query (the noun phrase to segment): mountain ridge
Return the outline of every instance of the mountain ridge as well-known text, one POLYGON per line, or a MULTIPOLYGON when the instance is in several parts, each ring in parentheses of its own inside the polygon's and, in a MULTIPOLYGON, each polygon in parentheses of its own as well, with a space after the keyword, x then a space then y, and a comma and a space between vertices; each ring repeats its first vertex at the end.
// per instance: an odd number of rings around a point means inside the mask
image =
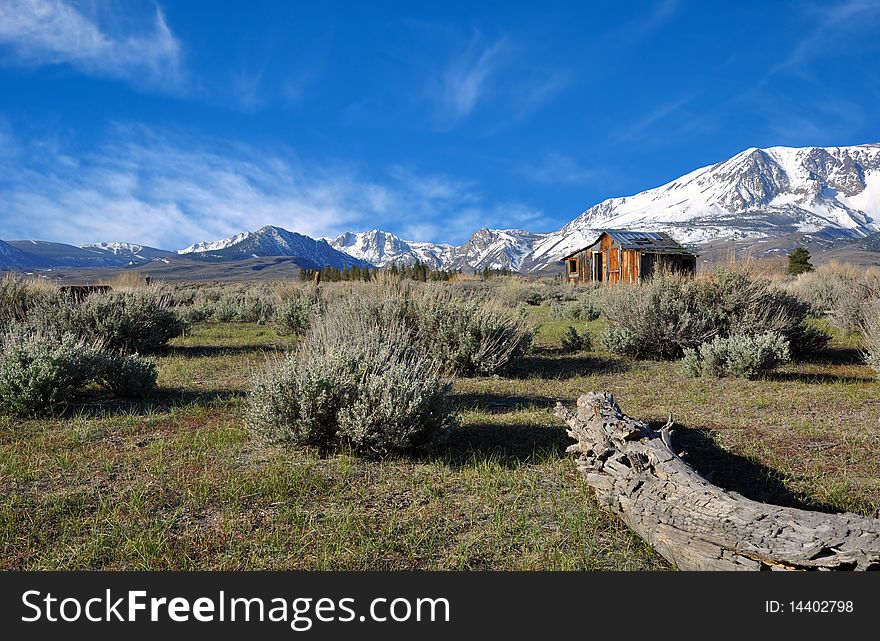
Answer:
POLYGON ((183 250, 178 250, 178 255, 193 259, 221 261, 284 256, 297 258, 303 267, 319 269, 326 267, 344 268, 369 266, 367 262, 335 249, 325 239, 316 239, 272 225, 267 225, 254 232, 247 231, 228 238, 216 241, 196 243, 183 250))
MULTIPOLYGON (((717 163, 698 168, 660 186, 627 196, 608 198, 592 206, 555 232, 541 233, 512 229, 480 229, 461 245, 408 240, 378 229, 317 240, 270 224, 254 232, 245 231, 221 240, 198 242, 174 253, 127 243, 88 244, 77 251, 55 249, 77 264, 111 264, 115 261, 160 260, 169 254, 200 261, 241 260, 272 256, 295 257, 301 266, 314 268, 423 263, 435 269, 478 271, 488 267, 535 274, 554 268, 561 257, 591 242, 603 228, 636 228, 651 231, 666 231, 682 243, 701 245, 771 245, 774 252, 784 251, 800 238, 817 242, 817 247, 830 249, 860 240, 880 231, 880 143, 833 147, 751 147, 717 163), (785 238, 783 244, 766 242, 785 238)), ((52 253, 42 241, 9 241, 0 247, 0 261, 22 264, 21 251, 27 256, 34 253, 29 243, 45 245, 35 263, 46 265, 52 253)))

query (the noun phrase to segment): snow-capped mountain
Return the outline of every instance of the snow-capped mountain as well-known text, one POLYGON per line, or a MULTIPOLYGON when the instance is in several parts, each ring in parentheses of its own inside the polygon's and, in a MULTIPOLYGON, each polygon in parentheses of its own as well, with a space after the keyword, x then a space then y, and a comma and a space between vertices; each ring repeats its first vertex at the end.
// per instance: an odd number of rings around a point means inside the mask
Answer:
POLYGON ((102 243, 80 247, 62 243, 33 240, 12 240, 5 244, 16 250, 23 268, 34 269, 61 267, 84 268, 95 267, 124 267, 143 264, 173 255, 169 252, 139 245, 123 243, 102 243))
POLYGON ((466 243, 456 248, 450 264, 445 268, 466 271, 470 269, 479 271, 485 268, 494 269, 506 269, 512 271, 520 271, 523 258, 529 254, 534 244, 540 240, 543 236, 523 230, 496 230, 485 228, 476 232, 466 243))
POLYGON ((374 229, 366 232, 358 233, 348 232, 328 241, 334 248, 378 267, 394 264, 402 264, 409 265, 420 262, 432 268, 440 268, 449 261, 449 257, 456 248, 452 245, 404 240, 391 233, 374 229))
POLYGON ((533 245, 541 236, 522 230, 492 230, 484 228, 475 233, 467 242, 460 246, 404 240, 393 234, 375 229, 360 233, 346 233, 330 241, 335 248, 380 267, 392 264, 412 264, 418 261, 432 268, 449 270, 478 271, 484 268, 518 270, 523 256, 529 253, 533 245))
POLYGON ((132 265, 158 260, 166 259, 174 254, 171 252, 142 245, 124 242, 103 242, 83 245, 81 249, 113 262, 132 265))
POLYGON ((725 161, 693 171, 665 185, 630 196, 608 199, 590 208, 555 233, 538 234, 517 230, 480 230, 465 244, 457 247, 402 240, 392 234, 375 230, 358 234, 346 233, 331 242, 336 248, 377 265, 419 260, 436 268, 471 270, 502 268, 529 273, 553 267, 562 256, 591 242, 602 229, 616 228, 666 231, 682 243, 698 245, 716 241, 792 237, 807 233, 833 241, 840 238, 853 241, 880 229, 880 143, 846 147, 750 148, 725 161))
POLYGON ((178 251, 177 253, 182 255, 191 253, 210 252, 216 252, 224 250, 245 240, 252 234, 246 231, 228 238, 216 241, 205 241, 196 243, 184 249, 178 251))
MULTIPOLYGON (((408 240, 380 230, 344 234, 332 239, 317 239, 269 225, 255 232, 243 232, 219 241, 197 243, 177 252, 182 260, 220 261, 290 256, 298 266, 312 268, 423 263, 435 269, 478 271, 488 267, 530 273, 557 270, 560 258, 594 240, 602 229, 617 228, 668 232, 681 243, 702 245, 707 253, 730 246, 764 247, 773 252, 784 252, 801 243, 823 252, 838 249, 880 231, 880 143, 845 147, 825 147, 748 149, 727 160, 694 171, 661 186, 631 196, 611 198, 593 206, 557 231, 538 235, 527 231, 482 229, 460 246, 408 240)), ((58 266, 125 266, 166 259, 172 253, 128 243, 101 243, 79 247, 42 241, 0 241, 0 269, 44 268, 58 266)))
POLYGON ((356 266, 366 266, 366 262, 333 248, 326 240, 319 240, 274 226, 266 226, 255 232, 245 232, 226 239, 210 242, 200 242, 177 252, 189 258, 209 260, 229 260, 285 256, 295 258, 302 267, 311 268, 336 267, 341 269, 356 266))
POLYGON ((778 237, 795 233, 820 234, 858 239, 880 228, 880 143, 847 147, 807 148, 772 147, 767 149, 750 148, 725 161, 696 170, 665 185, 630 196, 609 199, 592 207, 558 231, 544 236, 522 262, 530 269, 537 269, 591 241, 599 230, 606 228, 629 228, 667 232, 683 243, 700 244, 716 240, 778 237))

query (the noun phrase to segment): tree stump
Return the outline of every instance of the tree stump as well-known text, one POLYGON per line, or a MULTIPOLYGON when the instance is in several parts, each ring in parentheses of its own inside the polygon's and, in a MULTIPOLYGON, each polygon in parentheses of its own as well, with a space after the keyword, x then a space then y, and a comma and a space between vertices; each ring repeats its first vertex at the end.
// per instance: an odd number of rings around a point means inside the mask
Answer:
POLYGON ((556 414, 567 422, 569 435, 578 442, 567 449, 578 454, 577 465, 601 504, 620 516, 630 527, 664 557, 681 570, 880 570, 880 521, 851 513, 830 514, 760 503, 709 483, 675 453, 671 442, 670 423, 659 430, 623 414, 610 393, 587 393, 578 399, 576 413, 557 403, 556 414))

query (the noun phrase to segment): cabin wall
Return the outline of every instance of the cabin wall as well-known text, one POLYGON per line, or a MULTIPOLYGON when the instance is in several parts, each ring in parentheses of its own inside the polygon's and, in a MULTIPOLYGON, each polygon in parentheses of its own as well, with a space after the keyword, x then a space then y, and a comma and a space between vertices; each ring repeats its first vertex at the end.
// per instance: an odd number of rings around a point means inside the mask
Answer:
POLYGON ((640 253, 636 250, 624 250, 622 255, 623 259, 620 276, 623 283, 632 284, 638 284, 640 279, 640 272, 639 268, 640 260, 640 253))
POLYGON ((604 260, 605 272, 606 277, 604 282, 611 283, 616 283, 619 279, 620 254, 619 249, 615 247, 612 238, 607 235, 602 237, 600 245, 604 260))
POLYGON ((594 252, 601 254, 601 276, 595 284, 638 284, 652 277, 655 269, 661 267, 688 274, 694 274, 696 265, 696 258, 674 254, 657 254, 636 249, 622 249, 609 234, 604 234, 594 245, 576 253, 577 265, 577 272, 570 272, 566 264, 568 282, 573 285, 593 284, 594 280, 593 275, 594 252))

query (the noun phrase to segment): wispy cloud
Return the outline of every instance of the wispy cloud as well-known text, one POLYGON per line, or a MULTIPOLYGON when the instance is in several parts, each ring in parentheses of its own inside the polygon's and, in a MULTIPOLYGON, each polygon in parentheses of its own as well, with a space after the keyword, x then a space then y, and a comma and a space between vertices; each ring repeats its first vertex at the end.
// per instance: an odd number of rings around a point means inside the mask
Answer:
POLYGON ((426 93, 434 104, 434 123, 440 130, 449 130, 459 125, 482 109, 489 110, 496 116, 489 130, 495 131, 521 120, 556 97, 572 85, 573 75, 570 70, 561 66, 548 64, 536 58, 534 45, 528 48, 514 37, 506 34, 490 41, 477 31, 468 39, 462 49, 434 73, 428 73, 429 85, 426 93))
POLYGON ((527 164, 521 169, 521 173, 526 177, 538 183, 551 185, 556 184, 581 185, 595 181, 602 176, 602 172, 583 166, 570 156, 556 152, 547 152, 536 162, 527 164))
POLYGON ((697 94, 690 94, 673 100, 659 106, 655 109, 651 111, 638 120, 632 123, 616 134, 615 139, 619 142, 636 140, 642 136, 658 123, 669 117, 680 110, 693 100, 697 94))
POLYGON ((807 104, 777 95, 774 100, 756 101, 753 113, 760 116, 765 124, 767 137, 775 144, 792 145, 796 146, 808 144, 831 145, 868 142, 853 137, 856 133, 868 127, 872 121, 872 116, 859 105, 844 98, 832 95, 819 97, 807 104))
MULTIPOLYGON (((752 118, 759 117, 760 135, 766 137, 766 144, 838 144, 865 126, 869 119, 864 110, 857 104, 841 97, 844 93, 829 90, 828 79, 814 72, 815 64, 880 48, 880 42, 875 35, 880 21, 880 0, 845 0, 841 2, 815 4, 799 3, 797 18, 804 22, 797 30, 801 35, 788 49, 784 49, 777 63, 772 65, 749 86, 680 123, 675 131, 682 133, 706 135, 726 125, 734 114, 748 112, 752 118), (783 89, 791 80, 809 83, 807 98, 789 99, 783 89)), ((876 85, 876 73, 869 69, 861 73, 863 80, 859 89, 863 93, 876 85)))
POLYGON ((450 62, 442 72, 434 92, 440 107, 442 120, 447 124, 454 124, 469 116, 486 93, 489 78, 499 67, 505 56, 509 54, 509 43, 505 37, 486 44, 478 34, 473 37, 465 51, 450 62))
POLYGON ((79 243, 107 240, 124 240, 177 249, 200 240, 215 239, 273 224, 313 236, 333 236, 343 232, 382 227, 399 233, 420 232, 414 239, 461 243, 478 227, 542 221, 540 212, 516 202, 490 202, 473 184, 440 175, 424 175, 411 168, 394 166, 377 173, 344 163, 317 163, 301 159, 288 149, 271 150, 189 136, 181 132, 160 132, 135 126, 117 126, 92 153, 78 156, 62 145, 19 140, 9 148, 20 149, 14 155, 0 156, 0 225, 4 239, 33 238, 79 243), (426 221, 423 229, 414 228, 413 221, 426 221))
POLYGON ((637 19, 626 23, 620 27, 612 30, 600 39, 603 50, 611 47, 618 49, 628 48, 642 41, 652 35, 668 23, 678 12, 682 3, 681 0, 660 0, 637 19))
POLYGON ((230 97, 241 111, 248 113, 257 111, 264 106, 266 99, 262 91, 262 83, 264 71, 260 69, 252 72, 241 70, 233 74, 230 81, 230 97))
POLYGON ((172 32, 161 9, 157 6, 151 24, 145 25, 141 32, 130 34, 116 33, 104 29, 95 15, 89 15, 70 2, 63 0, 5 0, 0 5, 0 63, 29 66, 68 65, 87 75, 122 79, 136 85, 170 89, 179 87, 182 79, 182 55, 181 44, 172 32))
POLYGON ((807 8, 815 27, 800 39, 784 59, 769 70, 765 80, 778 73, 789 70, 798 70, 819 56, 833 55, 842 40, 841 36, 854 35, 860 32, 869 35, 872 39, 876 37, 875 25, 880 18, 880 0, 848 0, 838 3, 829 3, 814 7, 807 8))

